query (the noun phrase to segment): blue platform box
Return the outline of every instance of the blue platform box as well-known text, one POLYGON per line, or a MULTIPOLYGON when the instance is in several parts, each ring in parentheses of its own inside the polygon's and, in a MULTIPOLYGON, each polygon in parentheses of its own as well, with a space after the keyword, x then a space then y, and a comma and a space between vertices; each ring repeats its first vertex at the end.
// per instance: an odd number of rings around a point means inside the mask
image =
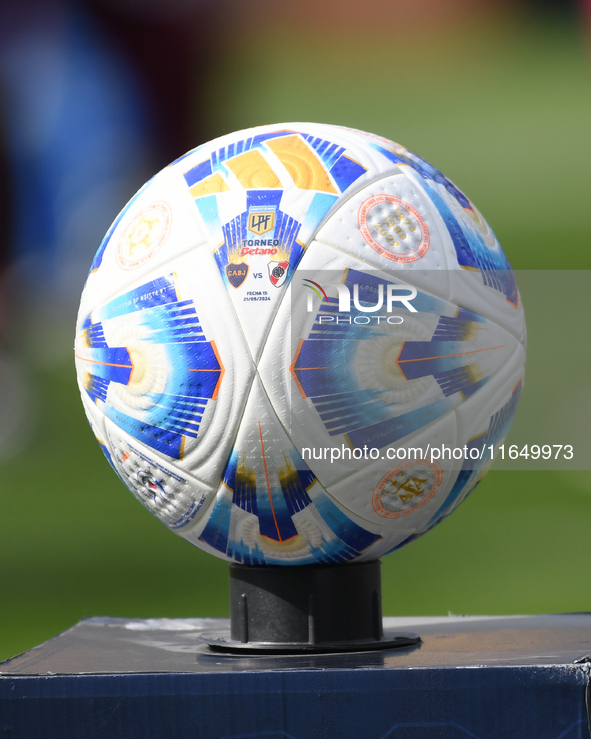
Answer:
POLYGON ((213 652, 198 639, 203 632, 228 628, 228 621, 200 619, 136 619, 90 618, 41 645, 0 665, 0 739, 255 739, 423 739, 590 739, 588 710, 591 657, 591 613, 546 616, 401 618, 384 618, 385 627, 421 634, 420 646, 372 652, 297 656, 227 655, 213 652))

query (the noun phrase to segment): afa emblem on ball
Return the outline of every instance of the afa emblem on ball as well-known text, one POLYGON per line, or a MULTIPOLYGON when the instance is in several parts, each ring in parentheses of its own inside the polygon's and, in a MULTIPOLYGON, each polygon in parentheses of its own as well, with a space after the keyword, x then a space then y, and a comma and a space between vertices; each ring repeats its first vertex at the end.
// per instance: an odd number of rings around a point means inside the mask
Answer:
POLYGON ((119 477, 140 502, 174 532, 217 557, 246 564, 332 564, 375 559, 414 540, 451 513, 483 477, 491 463, 491 452, 508 433, 523 385, 525 330, 523 311, 513 273, 495 236, 473 204, 441 173, 418 156, 391 141, 363 132, 330 125, 296 123, 258 127, 221 137, 186 154, 153 177, 120 212, 97 251, 82 296, 75 345, 77 375, 86 414, 104 454, 119 477))

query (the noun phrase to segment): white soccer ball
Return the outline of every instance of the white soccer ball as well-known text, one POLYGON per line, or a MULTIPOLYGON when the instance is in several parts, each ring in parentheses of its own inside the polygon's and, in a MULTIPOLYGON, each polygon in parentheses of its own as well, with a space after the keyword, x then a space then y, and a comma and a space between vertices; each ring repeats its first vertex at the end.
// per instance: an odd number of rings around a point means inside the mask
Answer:
POLYGON ((100 245, 82 295, 75 347, 78 380, 87 417, 107 459, 130 491, 173 532, 220 558, 250 564, 311 564, 375 559, 413 540, 451 513, 482 478, 509 429, 521 391, 525 359, 525 320, 514 276, 494 234, 471 202, 434 167, 394 142, 363 132, 330 125, 296 123, 258 127, 224 136, 191 151, 154 176, 123 208, 100 245))

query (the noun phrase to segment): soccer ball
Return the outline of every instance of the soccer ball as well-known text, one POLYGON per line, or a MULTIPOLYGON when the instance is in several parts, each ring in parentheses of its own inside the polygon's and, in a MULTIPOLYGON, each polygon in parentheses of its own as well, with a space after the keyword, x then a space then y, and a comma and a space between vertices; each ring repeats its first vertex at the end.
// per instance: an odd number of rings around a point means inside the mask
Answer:
POLYGON ((451 513, 483 477, 510 426, 521 392, 525 358, 525 323, 514 275, 493 233, 473 204, 441 173, 418 156, 387 139, 339 126, 296 123, 257 127, 218 138, 187 153, 152 178, 125 206, 107 233, 95 257, 82 295, 75 346, 77 375, 86 414, 105 456, 131 493, 172 531, 218 557, 247 564, 337 563, 375 559, 414 540, 451 513))

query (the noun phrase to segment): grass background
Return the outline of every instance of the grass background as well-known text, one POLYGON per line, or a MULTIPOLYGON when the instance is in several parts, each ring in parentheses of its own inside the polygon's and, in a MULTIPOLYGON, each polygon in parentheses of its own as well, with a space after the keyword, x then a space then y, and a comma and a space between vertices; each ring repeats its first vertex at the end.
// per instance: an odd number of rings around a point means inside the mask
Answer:
MULTIPOLYGON (((466 192, 493 226, 514 268, 591 270, 589 235, 591 80, 587 47, 576 23, 537 21, 515 14, 492 23, 455 28, 445 34, 402 34, 399 38, 341 35, 328 38, 308 32, 304 44, 299 29, 266 26, 225 50, 210 80, 209 113, 216 134, 264 122, 310 120, 354 126, 392 138, 430 160, 466 192)), ((70 352, 48 365, 40 361, 34 346, 14 339, 12 349, 26 367, 35 417, 26 449, 0 465, 0 660, 29 648, 87 616, 227 616, 227 566, 170 533, 127 492, 103 459, 81 409, 70 352)), ((591 610, 591 577, 587 565, 591 496, 589 472, 492 472, 455 514, 425 537, 382 561, 385 615, 465 613, 502 614, 591 610)), ((589 294, 573 296, 568 326, 557 313, 530 308, 524 293, 530 340, 526 388, 517 423, 539 427, 541 407, 550 420, 568 398, 589 397, 589 294), (577 350, 570 360, 554 350, 558 338, 568 336, 577 350)), ((585 443, 589 415, 577 429, 582 455, 591 455, 585 443)))

